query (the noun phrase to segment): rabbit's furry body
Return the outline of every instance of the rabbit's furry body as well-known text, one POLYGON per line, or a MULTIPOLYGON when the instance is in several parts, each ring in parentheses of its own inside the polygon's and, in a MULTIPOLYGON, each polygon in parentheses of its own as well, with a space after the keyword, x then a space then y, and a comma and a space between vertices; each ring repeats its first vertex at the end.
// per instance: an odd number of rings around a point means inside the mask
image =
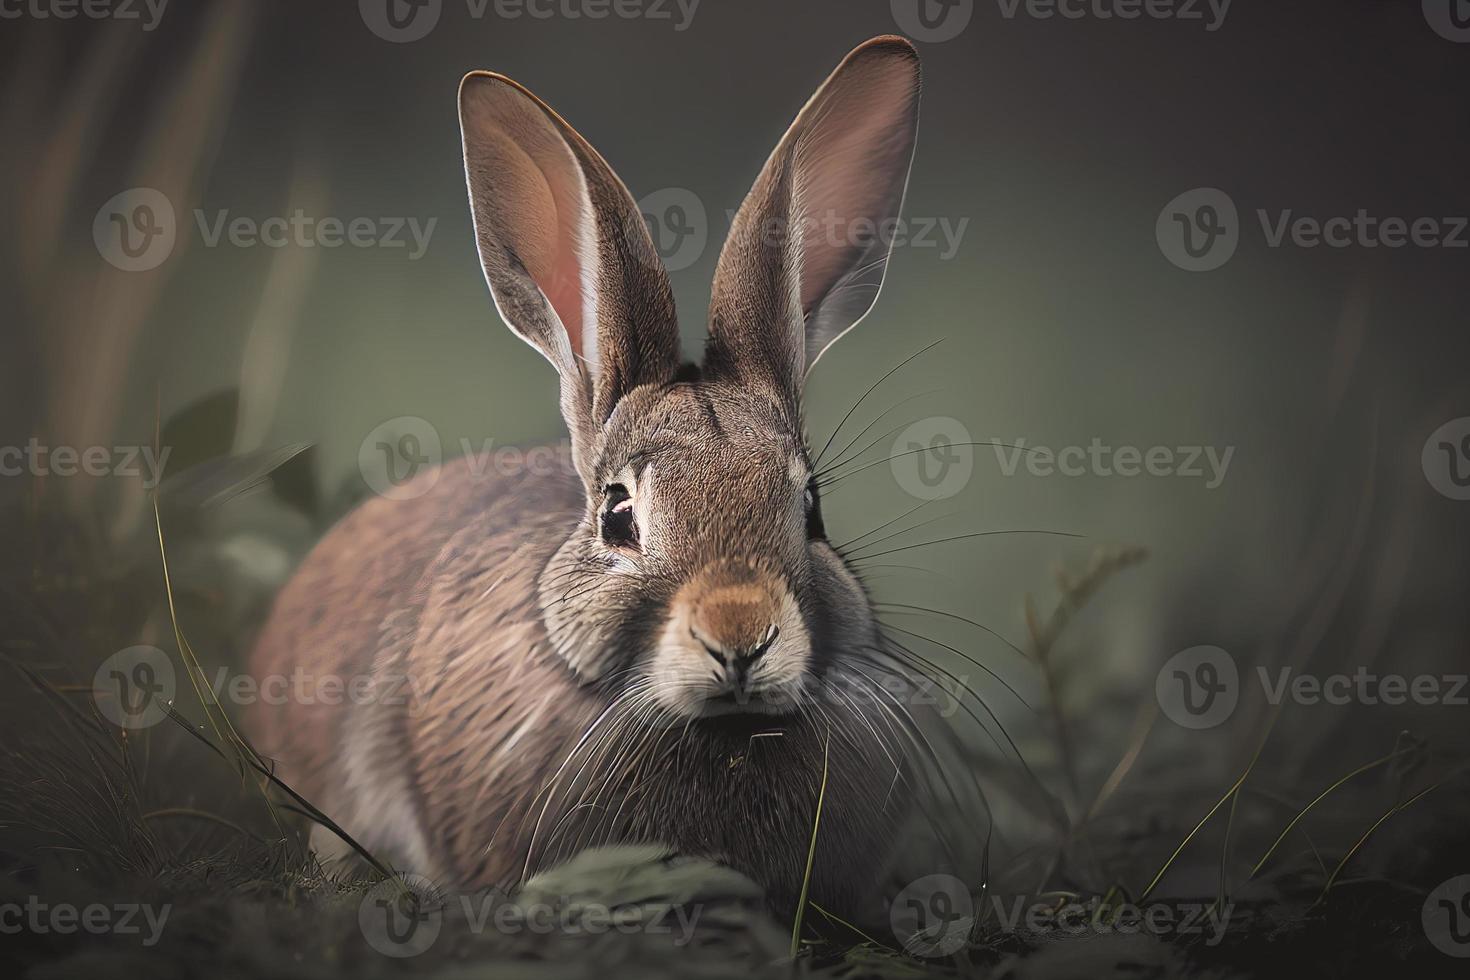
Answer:
POLYGON ((854 50, 806 106, 768 161, 735 221, 717 268, 703 365, 680 364, 671 290, 635 202, 599 155, 550 109, 508 78, 476 72, 460 88, 465 159, 480 256, 501 317, 557 368, 573 466, 554 472, 497 473, 487 459, 457 460, 357 509, 321 541, 278 599, 252 662, 257 673, 337 677, 355 696, 259 706, 251 730, 288 779, 366 847, 387 852, 399 867, 462 885, 510 885, 594 843, 654 843, 727 862, 762 884, 774 906, 789 908, 801 888, 820 794, 823 801, 811 895, 830 907, 848 908, 868 892, 908 800, 904 746, 914 740, 880 684, 889 675, 867 593, 826 536, 820 510, 820 476, 806 443, 800 402, 806 369, 874 303, 892 240, 815 235, 833 217, 883 227, 897 218, 916 132, 919 66, 908 42, 882 37, 854 50))

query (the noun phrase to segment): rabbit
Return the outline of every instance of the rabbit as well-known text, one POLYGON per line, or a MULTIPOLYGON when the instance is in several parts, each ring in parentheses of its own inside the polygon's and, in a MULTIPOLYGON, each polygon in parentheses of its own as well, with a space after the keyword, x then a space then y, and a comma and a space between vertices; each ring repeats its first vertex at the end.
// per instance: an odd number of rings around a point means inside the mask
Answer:
MULTIPOLYGON (((571 464, 553 472, 495 473, 467 458, 418 475, 402 493, 367 500, 324 536, 279 594, 250 656, 254 674, 368 679, 351 698, 294 697, 252 707, 247 730, 284 779, 368 850, 441 883, 507 888, 591 845, 650 843, 723 861, 760 884, 773 908, 791 910, 809 873, 810 896, 830 908, 849 907, 869 894, 913 799, 902 787, 912 767, 876 623, 868 592, 828 538, 801 411, 804 381, 814 362, 872 308, 881 286, 915 148, 921 80, 918 52, 906 39, 884 35, 857 46, 819 87, 774 149, 735 218, 716 265, 703 363, 682 363, 671 285, 633 197, 594 148, 528 89, 495 72, 470 72, 458 90, 464 161, 479 256, 499 317, 556 368, 571 464)), ((319 827, 311 843, 327 859, 344 849, 319 827)))

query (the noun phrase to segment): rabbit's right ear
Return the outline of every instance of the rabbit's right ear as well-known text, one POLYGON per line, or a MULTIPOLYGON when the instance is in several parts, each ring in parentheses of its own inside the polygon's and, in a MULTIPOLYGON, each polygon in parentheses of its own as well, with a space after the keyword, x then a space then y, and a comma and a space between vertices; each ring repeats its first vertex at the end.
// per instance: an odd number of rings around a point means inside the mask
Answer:
POLYGON ((705 367, 711 373, 770 387, 797 412, 805 374, 827 348, 865 316, 877 299, 893 245, 916 139, 921 79, 918 55, 912 43, 895 35, 865 41, 850 53, 809 100, 776 147, 736 215, 714 274, 705 367))
POLYGON ((679 368, 678 329, 670 283, 634 199, 601 156, 547 105, 512 80, 491 72, 472 72, 461 82, 459 103, 466 174, 479 254, 497 309, 511 329, 541 352, 556 368, 561 378, 561 407, 572 435, 574 459, 585 478, 595 434, 623 395, 640 384, 665 382, 679 368))

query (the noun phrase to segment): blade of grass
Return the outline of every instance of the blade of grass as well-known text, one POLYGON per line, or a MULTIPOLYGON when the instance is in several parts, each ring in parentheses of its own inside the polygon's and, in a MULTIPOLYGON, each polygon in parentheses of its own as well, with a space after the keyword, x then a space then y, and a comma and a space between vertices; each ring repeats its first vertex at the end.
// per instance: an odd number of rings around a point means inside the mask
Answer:
MULTIPOLYGON (((260 762, 252 748, 249 763, 259 773, 266 785, 275 786, 287 795, 296 805, 292 809, 325 828, 338 837, 385 877, 394 877, 396 873, 391 867, 376 857, 338 825, 276 775, 272 769, 260 762)), ((229 757, 186 719, 170 706, 166 706, 171 719, 187 732, 227 762, 229 757)))
MULTIPOLYGON (((248 767, 264 773, 267 768, 252 746, 237 732, 225 711, 219 705, 208 685, 202 666, 184 634, 178 618, 161 519, 157 491, 152 501, 159 547, 160 559, 171 626, 191 684, 218 739, 230 747, 236 770, 243 777, 248 767)), ((269 815, 278 829, 284 829, 264 784, 257 783, 269 815)))
POLYGON ((205 675, 183 633, 178 618, 158 503, 155 494, 153 505, 163 579, 171 626, 191 684, 204 709, 206 717, 220 742, 229 744, 233 747, 238 738, 224 713, 219 711, 220 718, 216 719, 216 704, 207 684, 203 682, 205 675))
POLYGON ((185 807, 171 807, 153 811, 143 814, 143 820, 170 818, 186 818, 212 822, 228 828, 242 835, 247 836, 258 842, 263 842, 262 838, 245 828, 225 818, 211 812, 185 807))
POLYGON ((1360 766, 1335 781, 1296 814, 1252 869, 1249 878, 1253 879, 1262 869, 1280 846, 1307 814, 1318 804, 1337 789, 1355 777, 1407 753, 1418 751, 1417 745, 1404 749, 1400 749, 1360 766))
POLYGON ((1442 780, 1429 786, 1388 810, 1371 826, 1367 829, 1339 861, 1326 882, 1321 893, 1311 907, 1313 909, 1325 901, 1330 891, 1348 862, 1364 845, 1371 836, 1389 819, 1443 784, 1446 780, 1442 780))
POLYGON ((989 900, 991 883, 991 869, 992 847, 994 831, 994 820, 992 819, 986 833, 986 839, 981 861, 981 886, 975 897, 975 903, 979 908, 974 927, 978 936, 978 931, 987 919, 992 904, 989 900))
POLYGON ((1215 899, 1206 911, 1212 912, 1226 902, 1228 891, 1228 868, 1230 848, 1230 842, 1241 793, 1238 791, 1232 794, 1230 808, 1228 812, 1220 862, 1218 891, 1215 899))
POLYGON ((891 948, 875 939, 856 926, 844 919, 826 910, 815 901, 809 903, 812 908, 829 920, 848 929, 876 948, 893 952, 891 948))
POLYGON ((1137 761, 1159 715, 1158 699, 1150 699, 1138 716, 1128 748, 1099 790, 1081 823, 1085 825, 1092 822, 1107 801, 1122 783, 1137 761))
POLYGON ((813 869, 819 829, 828 778, 830 735, 829 732, 824 747, 822 777, 813 822, 808 854, 793 925, 790 952, 791 958, 795 959, 800 951, 801 930, 805 909, 808 899, 810 882, 813 869))
POLYGON ((1232 800, 1240 790, 1256 764, 1265 745, 1264 738, 1251 761, 1239 778, 1219 801, 1205 814, 1173 852, 1140 895, 1138 901, 1143 902, 1155 889, 1168 869, 1202 828, 1226 802, 1232 800))

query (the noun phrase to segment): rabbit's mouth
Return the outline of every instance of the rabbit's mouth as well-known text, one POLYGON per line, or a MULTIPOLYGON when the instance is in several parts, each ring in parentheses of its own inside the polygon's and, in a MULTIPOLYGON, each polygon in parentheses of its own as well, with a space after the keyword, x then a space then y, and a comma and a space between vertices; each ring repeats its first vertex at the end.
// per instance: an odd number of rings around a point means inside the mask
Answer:
POLYGON ((792 681, 766 684, 756 687, 747 687, 709 682, 687 685, 661 684, 664 693, 660 700, 677 717, 688 719, 726 717, 744 715, 767 717, 791 716, 798 713, 807 699, 807 686, 802 677, 792 681))
POLYGON ((744 714, 776 716, 794 714, 799 708, 799 700, 783 690, 752 692, 732 689, 705 697, 697 713, 701 717, 719 717, 744 714))

